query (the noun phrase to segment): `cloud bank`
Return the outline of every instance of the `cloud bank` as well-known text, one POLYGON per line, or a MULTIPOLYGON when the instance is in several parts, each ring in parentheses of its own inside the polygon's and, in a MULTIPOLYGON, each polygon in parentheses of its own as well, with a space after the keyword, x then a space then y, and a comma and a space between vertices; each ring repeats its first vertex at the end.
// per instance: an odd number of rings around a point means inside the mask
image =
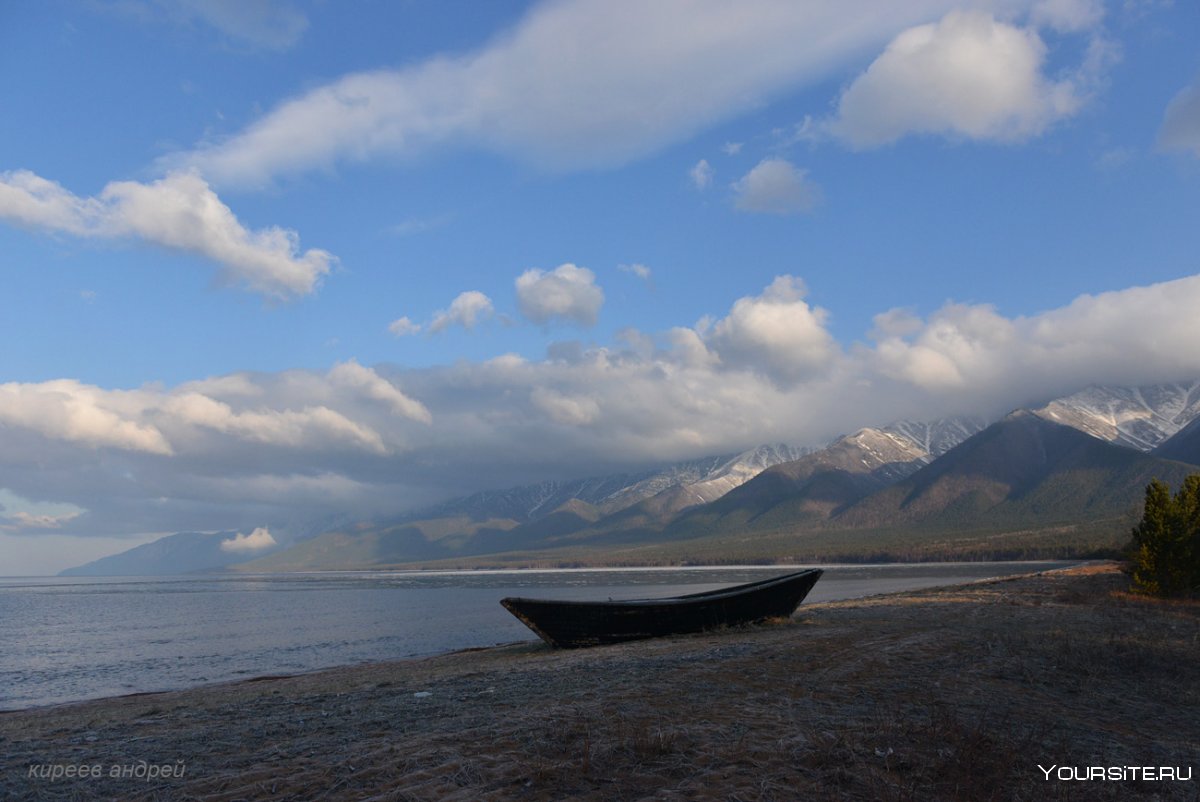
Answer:
POLYGON ((269 527, 274 536, 340 516, 368 518, 393 514, 454 495, 559 477, 582 476, 732 451, 775 441, 814 445, 861 426, 963 413, 996 416, 1095 384, 1138 385, 1200 376, 1200 351, 1162 346, 1200 339, 1200 281, 1200 276, 1078 298, 1066 306, 1025 317, 1006 317, 990 306, 949 303, 924 319, 902 310, 881 311, 867 340, 842 346, 828 333, 829 312, 809 304, 801 279, 782 275, 758 292, 735 300, 722 316, 662 332, 624 332, 625 345, 556 347, 541 361, 512 355, 417 370, 342 362, 326 372, 236 373, 165 388, 107 389, 70 380, 0 385, 0 424, 6 447, 0 454, 0 484, 7 496, 43 505, 3 513, 6 533, 114 534, 269 527))

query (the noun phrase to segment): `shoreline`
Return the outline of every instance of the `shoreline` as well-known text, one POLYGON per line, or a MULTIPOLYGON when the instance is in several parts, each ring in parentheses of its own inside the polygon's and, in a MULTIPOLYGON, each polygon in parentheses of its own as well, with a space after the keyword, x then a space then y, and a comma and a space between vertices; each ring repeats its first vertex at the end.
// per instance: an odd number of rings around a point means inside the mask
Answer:
POLYGON ((154 580, 220 578, 224 577, 243 578, 259 576, 313 575, 326 576, 375 574, 456 575, 548 573, 631 572, 729 570, 764 570, 781 569, 958 566, 968 566, 984 564, 1091 563, 1111 561, 1109 557, 1079 556, 1075 557, 1043 557, 1000 559, 948 559, 827 562, 823 561, 679 564, 664 563, 660 565, 614 563, 610 565, 498 567, 490 566, 468 567, 426 567, 428 563, 402 563, 394 565, 341 569, 311 570, 241 571, 236 565, 217 570, 178 574, 120 575, 94 574, 0 575, 0 581, 22 582, 42 579, 103 580, 154 580))
MULTIPOLYGON (((839 568, 844 569, 926 567, 929 563, 856 563, 788 565, 714 565, 663 567, 651 566, 622 568, 422 569, 341 571, 283 572, 298 575, 352 575, 374 573, 430 575, 457 575, 546 573, 663 572, 715 570, 720 571, 768 570, 775 569, 839 568)), ((243 682, 255 682, 272 679, 285 679, 327 671, 358 668, 378 664, 402 663, 436 657, 497 649, 540 641, 535 634, 528 639, 477 646, 471 646, 389 660, 374 660, 328 666, 292 673, 268 674, 224 680, 192 686, 125 693, 57 702, 23 708, 0 709, 0 715, 49 707, 207 688, 243 682)), ((1092 565, 1105 564, 1105 560, 1027 560, 991 561, 997 565, 1015 565, 1045 563, 1062 563, 1057 567, 1020 574, 1005 574, 919 589, 933 591, 941 589, 1036 575, 1092 565)), ((849 601, 914 592, 914 589, 870 594, 829 601, 849 601)), ((972 566, 981 564, 974 561, 935 563, 940 566, 972 566)), ((210 576, 218 577, 223 574, 195 575, 198 580, 210 576)), ((253 578, 255 574, 247 574, 245 578, 253 578)), ((263 576, 277 576, 272 572, 263 576)))
MULTIPOLYGON (((59 587, 84 592, 71 598, 88 599, 90 593, 103 592, 103 608, 120 609, 161 591, 199 588, 200 597, 167 593, 152 628, 135 628, 128 636, 104 625, 104 618, 91 608, 63 608, 55 621, 44 608, 40 620, 60 634, 52 646, 62 657, 40 667, 17 651, 0 658, 0 677, 12 677, 10 686, 0 688, 0 710, 14 710, 146 692, 166 692, 267 675, 289 675, 398 659, 429 657, 463 648, 495 645, 536 637, 498 604, 503 595, 539 598, 642 598, 716 587, 782 575, 788 568, 708 568, 681 570, 530 571, 523 574, 368 573, 360 574, 237 576, 175 576, 165 579, 83 579, 37 580, 3 585, 0 593, 50 591, 31 598, 43 609, 59 587), (190 633, 197 612, 225 604, 221 588, 245 591, 260 589, 288 592, 246 595, 252 616, 231 621, 229 631, 209 621, 208 638, 190 633), (341 605, 337 594, 313 597, 295 592, 310 588, 336 592, 338 588, 361 588, 352 604, 341 605), (296 603, 318 612, 319 625, 293 619, 296 603), (430 614, 417 621, 405 611, 430 604, 430 614), (463 606, 452 586, 466 588, 474 600, 463 606), (80 645, 68 646, 73 622, 80 645), (198 598, 199 604, 181 605, 179 599, 198 598), (258 635, 265 635, 269 646, 259 647, 258 635), (604 593, 587 588, 604 585, 604 593), (418 592, 433 587, 433 595, 418 592), (457 610, 448 618, 443 610, 457 610)), ((828 567, 807 604, 1057 568, 1073 564, 1065 562, 1022 562, 828 567)), ((17 644, 38 631, 15 620, 17 644)))
POLYGON ((1110 564, 1091 565, 852 600, 804 605, 788 622, 575 651, 556 651, 535 640, 298 674, 241 679, 183 690, 143 693, 0 713, 0 796, 19 798, 355 799, 760 798, 890 798, 910 788, 917 798, 1118 798, 1134 786, 1163 798, 1194 798, 1199 780, 1059 784, 1041 777, 1036 764, 1183 766, 1200 752, 1200 663, 1200 602, 1156 602, 1125 593, 1126 579, 1110 564), (139 764, 184 767, 184 776, 120 776, 139 764), (87 767, 88 777, 42 777, 55 766, 87 767))
MULTIPOLYGON (((495 572, 446 573, 348 573, 252 576, 187 576, 166 578, 66 579, 20 583, 21 588, 79 587, 96 589, 210 587, 225 585, 238 589, 241 583, 272 582, 287 590, 315 587, 335 590, 343 583, 367 582, 372 589, 400 594, 384 603, 388 609, 418 600, 404 594, 432 583, 440 589, 450 580, 455 586, 480 589, 503 585, 507 588, 474 600, 475 607, 460 613, 490 622, 484 627, 467 622, 425 625, 410 621, 394 630, 375 625, 391 613, 379 608, 367 619, 361 611, 378 604, 360 605, 344 611, 351 628, 368 634, 351 649, 323 648, 296 652, 307 644, 339 641, 345 628, 304 629, 303 637, 286 634, 293 624, 290 607, 277 605, 255 630, 269 636, 278 629, 275 647, 249 659, 239 649, 244 645, 253 653, 253 633, 244 631, 236 643, 224 637, 209 650, 192 649, 180 659, 158 644, 172 632, 101 640, 92 659, 80 649, 62 667, 46 665, 46 675, 32 673, 37 666, 10 659, 0 659, 6 670, 16 670, 14 686, 0 689, 0 712, 143 693, 182 690, 265 675, 293 675, 372 663, 433 656, 457 650, 531 640, 537 637, 497 604, 503 595, 542 598, 599 598, 589 586, 603 585, 608 597, 628 598, 685 593, 697 582, 709 589, 779 575, 793 569, 752 567, 699 567, 688 570, 644 568, 634 572, 615 570, 495 572), (381 649, 371 645, 373 637, 386 644, 392 631, 406 633, 405 641, 381 649), (147 661, 125 662, 124 654, 147 654, 147 661), (475 633, 469 637, 456 636, 454 626, 475 633)), ((807 599, 807 605, 1062 568, 1080 564, 1062 561, 919 565, 825 566, 826 574, 807 599)), ((163 619, 168 629, 187 628, 189 611, 177 607, 163 619)), ((453 607, 456 600, 448 596, 441 601, 453 607)))

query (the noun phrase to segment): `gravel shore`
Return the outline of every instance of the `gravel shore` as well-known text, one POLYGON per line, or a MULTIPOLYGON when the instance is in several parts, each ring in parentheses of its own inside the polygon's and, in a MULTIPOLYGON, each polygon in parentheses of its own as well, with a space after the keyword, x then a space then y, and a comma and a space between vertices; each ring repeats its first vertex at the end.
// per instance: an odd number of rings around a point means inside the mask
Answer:
POLYGON ((0 799, 245 800, 713 799, 718 800, 862 799, 869 800, 1200 799, 1200 602, 1158 602, 1129 595, 1126 578, 1110 564, 836 603, 805 605, 788 622, 571 652, 527 643, 388 663, 0 714, 0 799), (1119 779, 1062 780, 1061 769, 1168 766, 1193 779, 1135 779, 1127 768, 1119 779))

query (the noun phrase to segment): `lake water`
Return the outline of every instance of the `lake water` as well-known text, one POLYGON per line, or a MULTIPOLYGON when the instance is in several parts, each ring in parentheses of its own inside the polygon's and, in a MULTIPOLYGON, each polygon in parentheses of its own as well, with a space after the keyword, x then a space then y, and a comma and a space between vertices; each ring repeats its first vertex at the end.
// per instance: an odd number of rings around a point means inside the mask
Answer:
MULTIPOLYGON (((13 709, 138 692, 166 690, 262 675, 295 673, 348 664, 396 659, 537 638, 497 603, 504 596, 593 599, 665 596, 696 592, 787 573, 795 568, 773 567, 598 570, 422 572, 346 572, 134 578, 0 578, 0 709, 13 709)), ((806 602, 829 601, 1060 567, 1068 562, 829 566, 806 602)))

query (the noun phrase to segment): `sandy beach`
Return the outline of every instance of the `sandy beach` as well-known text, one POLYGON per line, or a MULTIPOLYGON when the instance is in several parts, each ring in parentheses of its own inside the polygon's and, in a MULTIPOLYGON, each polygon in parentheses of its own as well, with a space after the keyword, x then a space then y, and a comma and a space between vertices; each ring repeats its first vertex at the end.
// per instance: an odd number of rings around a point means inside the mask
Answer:
POLYGON ((0 799, 251 800, 703 799, 726 800, 857 799, 865 800, 1200 799, 1200 602, 1157 602, 1129 595, 1125 576, 1105 563, 1050 573, 850 601, 803 606, 791 620, 741 629, 577 651, 522 644, 395 662, 0 714, 0 799), (1105 767, 1106 779, 1071 779, 1096 767, 1105 767), (1164 767, 1193 778, 1174 780, 1164 767))

